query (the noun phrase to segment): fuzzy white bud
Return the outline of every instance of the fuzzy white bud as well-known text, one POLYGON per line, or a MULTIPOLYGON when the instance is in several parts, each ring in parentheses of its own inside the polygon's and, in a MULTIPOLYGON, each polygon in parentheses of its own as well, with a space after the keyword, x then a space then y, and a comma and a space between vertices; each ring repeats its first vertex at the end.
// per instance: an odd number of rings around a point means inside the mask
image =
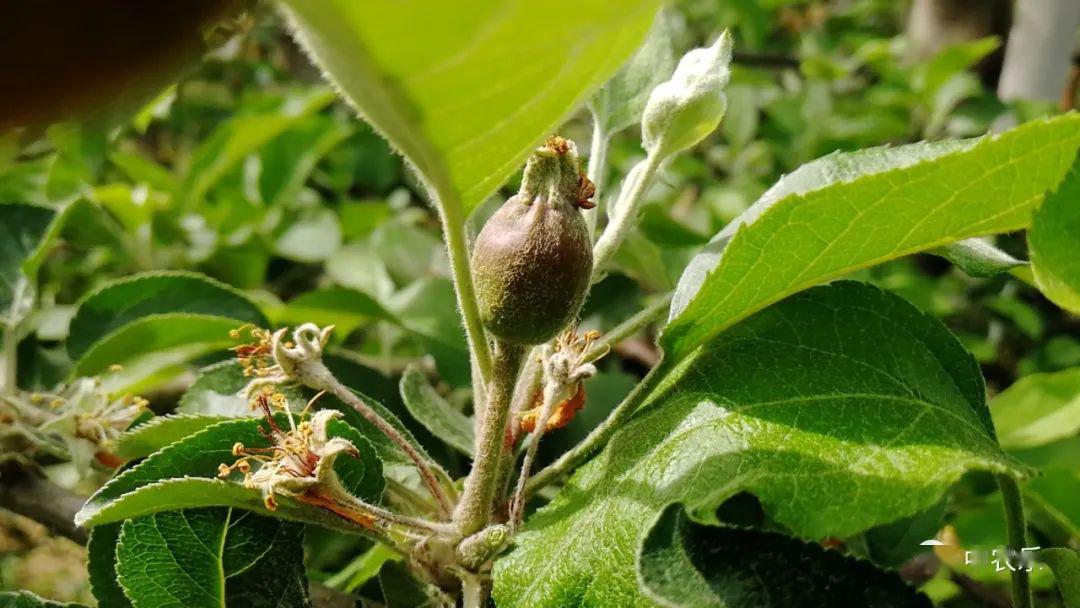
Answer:
POLYGON ((723 90, 729 80, 733 44, 730 34, 726 30, 712 46, 692 50, 683 56, 670 79, 654 88, 647 102, 642 119, 643 146, 651 153, 667 157, 678 153, 696 144, 717 128, 726 111, 726 99, 723 90))

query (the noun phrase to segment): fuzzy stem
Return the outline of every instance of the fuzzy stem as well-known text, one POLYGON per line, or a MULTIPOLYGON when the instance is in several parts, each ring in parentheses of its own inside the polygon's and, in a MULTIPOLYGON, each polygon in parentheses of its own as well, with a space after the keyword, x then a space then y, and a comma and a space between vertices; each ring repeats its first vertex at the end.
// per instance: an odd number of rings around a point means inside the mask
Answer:
POLYGON ((485 608, 487 605, 487 591, 484 585, 478 576, 472 575, 461 575, 462 585, 462 596, 463 608, 485 608))
POLYGON ((525 488, 533 462, 538 451, 540 441, 547 429, 547 423, 557 403, 558 386, 551 382, 547 382, 544 387, 543 402, 536 425, 531 435, 531 439, 523 460, 517 484, 511 501, 509 523, 511 530, 516 530, 522 521, 526 501, 525 488))
POLYGON ((580 443, 565 453, 556 461, 537 473, 526 483, 523 499, 527 499, 532 494, 563 474, 569 472, 580 465, 590 456, 605 445, 622 425, 639 407, 664 377, 667 367, 662 359, 637 385, 631 393, 580 443))
MULTIPOLYGON (((1027 545, 1026 534, 1026 524, 1022 496, 1020 489, 1015 479, 1006 475, 1002 474, 996 477, 1002 494, 1005 511, 1009 547, 1013 552, 1014 556, 1022 555, 1022 549, 1027 545)), ((1022 564, 1011 572, 1013 608, 1032 608, 1032 594, 1028 572, 1025 566, 1022 564)))
POLYGON ((659 300, 653 303, 602 335, 600 339, 593 343, 582 362, 592 363, 601 357, 617 344, 635 334, 661 317, 669 310, 672 299, 674 293, 667 293, 659 300))
POLYGON ((18 340, 17 336, 18 328, 14 325, 9 326, 5 326, 3 330, 3 377, 0 386, 0 396, 10 396, 15 393, 17 385, 17 348, 18 340))
POLYGON ((597 205, 593 212, 585 215, 586 222, 589 229, 589 234, 595 239, 596 230, 599 218, 603 213, 605 206, 602 194, 607 168, 607 155, 610 139, 609 135, 604 129, 596 113, 592 112, 593 131, 588 162, 587 177, 593 184, 595 188, 594 199, 597 205))
POLYGON ((465 232, 465 219, 462 214, 460 202, 450 188, 443 188, 434 194, 440 214, 456 296, 472 358, 479 371, 479 378, 474 379, 474 392, 480 393, 477 387, 487 385, 492 372, 492 356, 481 320, 469 259, 469 255, 465 232))
POLYGON ((448 524, 442 524, 419 518, 398 514, 364 501, 343 490, 336 492, 322 490, 308 493, 299 497, 302 501, 328 509, 349 520, 364 526, 377 524, 381 527, 400 527, 413 534, 424 535, 437 532, 446 533, 452 530, 448 524))
POLYGON ((654 178, 664 158, 656 152, 650 152, 645 159, 636 165, 627 176, 617 199, 610 211, 610 221, 593 248, 593 283, 598 282, 605 274, 608 265, 635 221, 643 198, 654 178))
POLYGON ((385 436, 405 453, 417 468, 424 484, 439 504, 441 514, 445 516, 450 514, 453 508, 452 504, 446 495, 434 471, 433 464, 423 457, 415 447, 392 425, 380 416, 365 403, 354 393, 338 381, 328 369, 323 380, 326 386, 317 388, 323 388, 354 409, 373 425, 385 436))
POLYGON ((460 535, 467 536, 477 532, 488 523, 493 506, 507 428, 510 406, 521 360, 525 351, 524 347, 497 341, 494 355, 492 374, 487 393, 487 402, 475 442, 473 467, 465 481, 463 495, 453 518, 460 535))

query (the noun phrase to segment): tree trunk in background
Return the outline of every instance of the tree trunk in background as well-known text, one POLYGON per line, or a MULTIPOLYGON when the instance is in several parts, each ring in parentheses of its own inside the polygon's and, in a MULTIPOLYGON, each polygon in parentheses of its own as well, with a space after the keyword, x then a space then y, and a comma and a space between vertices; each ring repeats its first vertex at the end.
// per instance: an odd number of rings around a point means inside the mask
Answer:
POLYGON ((906 32, 910 45, 912 61, 925 61, 947 47, 995 35, 1000 41, 999 48, 980 62, 975 68, 985 86, 992 91, 997 85, 1003 59, 1005 46, 1012 20, 1012 0, 914 0, 909 16, 906 32))
POLYGON ((1010 35, 998 91, 999 98, 1006 101, 1019 100, 1040 100, 1056 102, 1060 99, 1068 78, 1072 54, 1077 38, 1077 30, 1080 26, 1080 0, 1020 0, 1016 3, 1014 23, 1010 35))

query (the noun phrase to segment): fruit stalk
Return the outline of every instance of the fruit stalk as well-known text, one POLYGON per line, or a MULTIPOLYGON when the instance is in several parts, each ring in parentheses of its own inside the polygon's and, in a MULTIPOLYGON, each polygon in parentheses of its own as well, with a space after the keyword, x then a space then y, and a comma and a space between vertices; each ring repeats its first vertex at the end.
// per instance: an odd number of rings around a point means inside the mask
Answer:
POLYGON ((524 346, 497 341, 494 350, 492 374, 487 393, 488 399, 475 443, 473 467, 465 482, 462 497, 454 515, 454 522, 460 535, 467 536, 476 533, 489 522, 496 492, 498 472, 504 443, 506 438, 510 404, 521 360, 525 350, 524 346))

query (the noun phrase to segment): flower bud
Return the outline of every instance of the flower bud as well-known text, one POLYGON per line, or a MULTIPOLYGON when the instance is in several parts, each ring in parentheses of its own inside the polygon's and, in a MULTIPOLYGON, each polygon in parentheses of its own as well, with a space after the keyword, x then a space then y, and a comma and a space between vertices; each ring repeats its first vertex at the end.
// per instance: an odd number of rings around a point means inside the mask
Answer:
POLYGON ((572 142, 556 137, 535 152, 526 165, 520 191, 495 212, 478 235, 471 260, 483 324, 494 336, 508 343, 527 345, 544 343, 555 336, 573 320, 582 305, 592 272, 592 252, 590 234, 580 210, 590 208, 591 184, 581 172, 575 147, 572 142))
POLYGON ((731 76, 729 67, 732 55, 732 40, 729 33, 724 32, 712 47, 694 49, 683 56, 671 78, 653 89, 645 108, 642 120, 643 145, 648 151, 665 157, 673 155, 696 144, 717 128, 726 110, 726 100, 723 90, 731 76))

